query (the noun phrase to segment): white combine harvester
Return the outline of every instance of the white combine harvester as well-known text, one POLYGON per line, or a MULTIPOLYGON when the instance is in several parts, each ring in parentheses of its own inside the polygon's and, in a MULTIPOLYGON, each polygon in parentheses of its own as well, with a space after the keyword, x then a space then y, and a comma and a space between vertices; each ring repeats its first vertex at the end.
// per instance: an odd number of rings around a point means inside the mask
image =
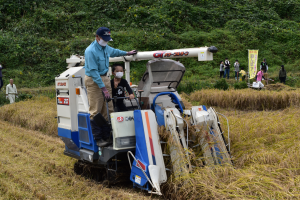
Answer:
POLYGON ((175 58, 198 57, 198 61, 208 61, 213 60, 213 53, 217 52, 216 47, 193 48, 146 52, 140 52, 133 56, 111 58, 110 62, 125 61, 126 80, 130 82, 130 61, 150 60, 147 64, 147 69, 138 85, 132 87, 137 97, 132 103, 129 99, 124 99, 126 105, 130 111, 109 113, 109 124, 112 128, 111 135, 113 139, 113 145, 106 147, 98 147, 93 137, 89 117, 89 104, 84 83, 85 69, 78 64, 84 61, 84 57, 73 56, 67 60, 68 66, 67 70, 55 78, 57 101, 58 134, 65 144, 64 154, 78 160, 74 167, 75 173, 84 174, 89 170, 89 176, 99 181, 104 180, 115 183, 123 177, 132 181, 133 186, 161 195, 160 184, 166 182, 170 171, 177 177, 192 171, 193 167, 191 163, 189 149, 200 147, 203 153, 201 160, 204 164, 211 166, 216 165, 231 164, 230 153, 230 146, 225 140, 216 111, 212 108, 208 109, 204 106, 195 106, 190 110, 186 110, 176 90, 185 72, 185 68, 181 63, 167 58, 175 58), (194 126, 199 137, 189 136, 188 129, 184 125, 187 121, 187 115, 194 126), (166 131, 170 133, 171 141, 162 141, 158 131, 160 126, 165 126, 166 131), (168 144, 168 155, 162 152, 168 144), (170 169, 166 169, 166 162, 170 163, 170 169))

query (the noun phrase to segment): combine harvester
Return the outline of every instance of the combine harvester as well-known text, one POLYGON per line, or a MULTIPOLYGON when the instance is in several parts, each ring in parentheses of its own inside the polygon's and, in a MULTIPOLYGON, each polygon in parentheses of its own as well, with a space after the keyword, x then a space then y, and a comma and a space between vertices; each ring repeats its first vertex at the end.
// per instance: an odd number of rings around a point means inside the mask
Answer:
MULTIPOLYGON (((191 172, 193 168, 191 163, 189 149, 201 147, 204 157, 200 159, 203 164, 212 166, 227 163, 231 164, 230 153, 230 145, 226 143, 216 112, 213 108, 208 109, 204 106, 195 106, 190 110, 184 110, 185 106, 176 90, 185 72, 185 67, 179 62, 166 58, 198 57, 198 61, 208 61, 213 60, 213 53, 217 52, 216 47, 203 47, 197 48, 144 52, 140 52, 133 56, 111 58, 110 62, 125 61, 126 80, 130 83, 130 61, 148 60, 147 69, 138 86, 132 86, 137 96, 134 101, 123 99, 129 111, 109 113, 107 124, 112 127, 111 135, 114 143, 107 147, 98 147, 92 133, 89 115, 89 104, 84 83, 85 69, 79 64, 85 61, 83 57, 73 56, 67 60, 68 66, 67 70, 55 78, 57 102, 58 135, 65 144, 64 154, 79 160, 75 163, 74 171, 79 174, 90 172, 89 176, 97 181, 116 182, 129 179, 133 182, 133 186, 156 194, 161 195, 160 185, 166 182, 171 173, 178 177, 191 172), (186 116, 190 116, 190 121, 196 128, 199 140, 194 136, 189 138, 188 129, 183 125, 188 123, 186 116), (160 126, 165 126, 166 131, 170 133, 170 139, 162 141, 158 131, 160 126), (167 149, 169 154, 162 152, 167 149), (165 168, 167 163, 170 169, 165 168)), ((99 126, 103 125, 98 121, 99 126)))

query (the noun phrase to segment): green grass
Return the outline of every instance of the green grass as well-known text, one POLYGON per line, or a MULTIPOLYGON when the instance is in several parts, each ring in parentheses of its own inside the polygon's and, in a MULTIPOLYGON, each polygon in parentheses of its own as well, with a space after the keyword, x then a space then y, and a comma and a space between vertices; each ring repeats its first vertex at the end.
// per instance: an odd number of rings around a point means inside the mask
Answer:
MULTIPOLYGON (((53 84, 55 76, 66 70, 66 59, 72 54, 84 55, 85 48, 93 41, 96 29, 101 26, 106 26, 110 28, 114 41, 109 43, 113 47, 128 51, 134 49, 141 51, 151 51, 155 50, 185 48, 215 45, 219 50, 214 56, 214 61, 206 62, 198 62, 196 58, 188 58, 179 60, 187 67, 186 77, 199 76, 201 81, 211 78, 217 78, 219 73, 219 62, 227 56, 233 65, 235 59, 239 60, 242 67, 248 68, 247 49, 259 49, 258 59, 260 63, 265 57, 270 67, 270 72, 274 78, 278 76, 279 65, 285 64, 291 81, 295 76, 299 77, 300 67, 300 31, 300 0, 290 0, 288 4, 283 0, 272 1, 258 0, 254 1, 244 0, 239 1, 231 0, 226 1, 214 0, 207 1, 181 0, 168 0, 158 1, 138 0, 134 1, 114 0, 103 2, 83 0, 82 1, 72 0, 61 1, 53 0, 27 1, 29 0, 12 1, 0 0, 0 17, 1 31, 0 38, 0 61, 3 65, 4 81, 7 85, 10 78, 14 78, 16 84, 20 87, 39 87, 53 84)), ((146 61, 131 62, 132 82, 137 84, 146 68, 146 61)), ((291 85, 300 86, 298 78, 296 82, 290 81, 291 85)))

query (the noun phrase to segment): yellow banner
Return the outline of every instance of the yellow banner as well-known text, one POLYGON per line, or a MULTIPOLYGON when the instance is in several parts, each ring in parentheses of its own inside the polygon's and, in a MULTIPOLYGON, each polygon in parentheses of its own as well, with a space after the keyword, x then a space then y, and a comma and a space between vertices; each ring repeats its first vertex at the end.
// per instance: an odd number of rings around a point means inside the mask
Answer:
POLYGON ((258 50, 248 50, 248 54, 249 68, 249 73, 250 79, 255 78, 257 70, 258 53, 258 50))

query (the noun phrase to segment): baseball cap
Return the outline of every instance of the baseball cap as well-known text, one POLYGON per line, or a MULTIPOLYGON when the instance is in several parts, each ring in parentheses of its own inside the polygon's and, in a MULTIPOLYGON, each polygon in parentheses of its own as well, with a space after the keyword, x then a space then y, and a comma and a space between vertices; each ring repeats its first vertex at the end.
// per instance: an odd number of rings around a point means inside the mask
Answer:
POLYGON ((111 30, 106 27, 100 27, 96 32, 97 35, 101 37, 104 41, 113 41, 110 36, 111 35, 110 31, 111 30))

